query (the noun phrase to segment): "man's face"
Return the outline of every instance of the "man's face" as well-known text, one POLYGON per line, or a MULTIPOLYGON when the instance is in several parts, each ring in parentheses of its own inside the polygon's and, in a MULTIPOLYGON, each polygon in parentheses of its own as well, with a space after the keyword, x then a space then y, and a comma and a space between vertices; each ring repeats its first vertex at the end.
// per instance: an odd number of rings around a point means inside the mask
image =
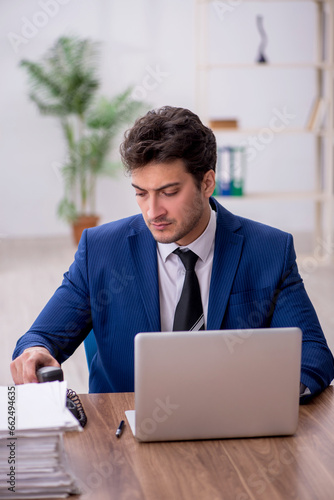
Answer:
POLYGON ((137 200, 145 221, 155 240, 161 243, 168 243, 175 242, 180 245, 186 245, 192 242, 206 229, 210 216, 210 209, 208 200, 214 189, 214 171, 206 172, 200 188, 196 184, 193 176, 187 172, 182 160, 177 160, 171 163, 149 164, 144 167, 134 170, 132 174, 132 184, 135 189, 137 200))

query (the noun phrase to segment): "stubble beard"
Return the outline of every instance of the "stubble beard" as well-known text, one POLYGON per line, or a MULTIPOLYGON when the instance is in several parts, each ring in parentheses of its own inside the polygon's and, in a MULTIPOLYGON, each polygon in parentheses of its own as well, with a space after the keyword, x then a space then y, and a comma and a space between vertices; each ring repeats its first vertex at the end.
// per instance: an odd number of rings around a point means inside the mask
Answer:
POLYGON ((168 234, 164 235, 162 231, 160 235, 158 231, 151 228, 151 223, 160 223, 165 222, 171 225, 175 224, 177 222, 173 219, 166 219, 162 218, 158 219, 145 221, 147 225, 150 230, 153 237, 157 242, 165 244, 176 242, 182 239, 190 233, 198 224, 203 215, 204 211, 204 205, 199 194, 194 200, 194 204, 185 211, 183 220, 179 227, 176 227, 175 231, 172 235, 168 234))

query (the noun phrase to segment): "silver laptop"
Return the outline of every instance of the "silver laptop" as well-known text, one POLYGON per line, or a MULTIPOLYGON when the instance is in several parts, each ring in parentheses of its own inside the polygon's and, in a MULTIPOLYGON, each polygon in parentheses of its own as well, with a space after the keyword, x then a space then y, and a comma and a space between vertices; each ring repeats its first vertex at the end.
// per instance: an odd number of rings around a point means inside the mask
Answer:
POLYGON ((194 332, 141 333, 135 336, 135 411, 127 411, 126 415, 135 437, 140 441, 160 441, 290 435, 296 431, 298 421, 302 334, 299 328, 208 331, 194 332))

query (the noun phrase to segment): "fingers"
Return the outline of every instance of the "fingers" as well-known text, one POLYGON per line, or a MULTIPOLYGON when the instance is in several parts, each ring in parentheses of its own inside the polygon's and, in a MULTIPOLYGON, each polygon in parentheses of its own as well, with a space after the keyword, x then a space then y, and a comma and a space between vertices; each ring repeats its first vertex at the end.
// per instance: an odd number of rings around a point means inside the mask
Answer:
POLYGON ((43 366, 51 366, 60 367, 60 365, 55 358, 53 358, 47 349, 40 346, 36 346, 27 349, 11 363, 10 367, 13 379, 15 384, 23 384, 27 383, 38 382, 36 374, 37 369, 43 366))

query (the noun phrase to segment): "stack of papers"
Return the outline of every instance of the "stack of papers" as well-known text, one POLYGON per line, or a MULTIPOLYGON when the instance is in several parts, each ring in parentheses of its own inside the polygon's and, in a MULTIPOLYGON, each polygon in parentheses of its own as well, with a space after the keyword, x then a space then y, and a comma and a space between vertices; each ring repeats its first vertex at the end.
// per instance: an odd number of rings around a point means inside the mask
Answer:
POLYGON ((55 381, 41 384, 30 384, 8 387, 0 387, 0 499, 24 499, 57 498, 79 493, 74 476, 69 472, 63 445, 63 433, 68 430, 73 431, 81 431, 82 429, 78 421, 66 407, 66 382, 55 381))

